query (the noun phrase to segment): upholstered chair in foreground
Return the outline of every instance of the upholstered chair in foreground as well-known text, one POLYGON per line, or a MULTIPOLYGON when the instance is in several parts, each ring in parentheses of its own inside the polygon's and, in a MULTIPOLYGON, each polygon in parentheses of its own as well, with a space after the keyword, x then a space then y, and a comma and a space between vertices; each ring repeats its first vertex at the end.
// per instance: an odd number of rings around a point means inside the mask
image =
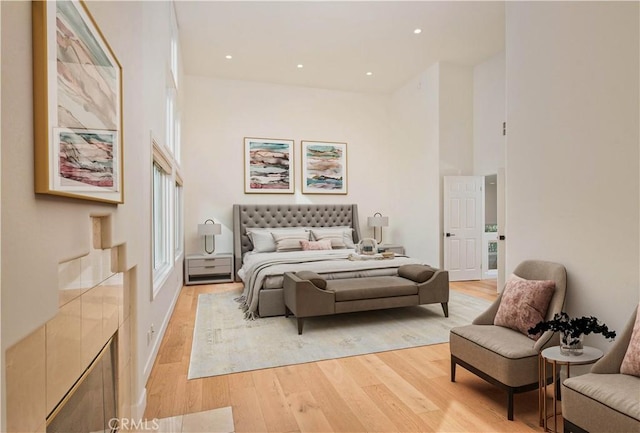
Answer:
POLYGON ((568 433, 599 432, 640 432, 640 376, 640 320, 637 316, 638 308, 636 309, 624 330, 619 334, 610 350, 605 356, 595 363, 588 374, 572 377, 563 382, 562 393, 562 412, 564 420, 564 432, 568 433))
POLYGON ((528 324, 522 320, 528 318, 530 322, 541 309, 528 307, 537 302, 542 304, 547 303, 546 314, 539 318, 547 320, 563 310, 566 290, 566 270, 561 264, 536 260, 527 260, 517 266, 502 292, 490 307, 469 325, 451 329, 450 334, 451 368, 451 381, 455 382, 456 364, 461 366, 492 384, 507 391, 507 414, 509 420, 513 420, 513 394, 537 389, 539 380, 538 359, 539 352, 545 348, 559 343, 559 337, 552 331, 547 331, 535 340, 527 335, 528 324), (507 320, 520 321, 518 330, 504 326, 505 314, 507 320), (521 280, 544 280, 519 285, 514 291, 519 276, 521 280), (505 310, 508 303, 511 310, 516 306, 517 312, 505 310), (504 297, 505 301, 502 309, 499 308, 504 297), (521 306, 516 305, 518 301, 525 301, 521 306), (504 324, 499 327, 494 322, 504 324))

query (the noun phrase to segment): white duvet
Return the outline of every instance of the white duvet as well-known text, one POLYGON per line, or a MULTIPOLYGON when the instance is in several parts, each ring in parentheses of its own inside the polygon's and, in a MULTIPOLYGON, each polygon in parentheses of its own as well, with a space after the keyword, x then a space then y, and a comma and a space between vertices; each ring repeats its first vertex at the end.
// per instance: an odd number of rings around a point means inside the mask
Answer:
POLYGON ((240 300, 248 316, 253 317, 257 311, 259 292, 262 288, 278 288, 282 286, 284 272, 295 272, 303 270, 309 270, 317 272, 327 279, 334 279, 386 275, 395 275, 399 266, 406 264, 417 264, 422 262, 403 256, 397 256, 393 259, 371 260, 349 260, 349 256, 356 252, 352 249, 334 250, 281 252, 257 253, 247 253, 244 258, 243 265, 238 274, 244 283, 244 291, 240 300))

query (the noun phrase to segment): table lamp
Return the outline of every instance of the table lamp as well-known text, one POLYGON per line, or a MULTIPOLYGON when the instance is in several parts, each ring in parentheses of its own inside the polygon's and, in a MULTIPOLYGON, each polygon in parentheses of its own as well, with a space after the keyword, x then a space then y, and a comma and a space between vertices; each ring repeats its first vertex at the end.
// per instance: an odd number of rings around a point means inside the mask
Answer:
POLYGON ((385 227, 389 225, 389 218, 385 216, 378 212, 376 212, 373 217, 368 217, 367 222, 368 226, 374 228, 374 237, 379 244, 383 243, 382 242, 382 227, 385 227), (379 241, 376 233, 378 228, 380 235, 379 241))
POLYGON ((215 250, 215 236, 221 234, 221 224, 215 223, 212 219, 208 219, 202 224, 198 224, 198 235, 204 237, 204 249, 207 254, 213 254, 215 250), (210 251, 207 247, 207 236, 211 236, 212 240, 212 247, 210 251))

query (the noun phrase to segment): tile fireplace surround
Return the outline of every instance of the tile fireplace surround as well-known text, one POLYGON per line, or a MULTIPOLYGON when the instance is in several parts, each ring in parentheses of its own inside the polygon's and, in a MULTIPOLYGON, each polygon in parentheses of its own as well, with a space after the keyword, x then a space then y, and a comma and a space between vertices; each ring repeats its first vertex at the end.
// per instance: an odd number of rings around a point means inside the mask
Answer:
POLYGON ((131 418, 131 337, 130 290, 125 271, 119 268, 119 255, 124 253, 124 245, 108 248, 102 247, 108 231, 102 230, 109 223, 108 218, 93 218, 93 246, 87 255, 60 263, 58 267, 59 308, 56 316, 6 351, 6 376, 7 432, 45 432, 47 417, 58 405, 109 340, 115 336, 117 350, 116 359, 116 389, 118 418, 131 418))

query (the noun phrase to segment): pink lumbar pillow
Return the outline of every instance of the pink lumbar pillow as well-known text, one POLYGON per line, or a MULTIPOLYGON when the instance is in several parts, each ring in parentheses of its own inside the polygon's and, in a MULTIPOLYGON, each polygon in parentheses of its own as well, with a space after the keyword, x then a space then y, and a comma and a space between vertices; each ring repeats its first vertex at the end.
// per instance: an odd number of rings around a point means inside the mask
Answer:
POLYGON ((621 373, 640 377, 640 306, 637 314, 629 344, 621 365, 620 372, 621 373))
POLYGON ((331 250, 332 248, 331 239, 327 239, 325 240, 315 241, 311 241, 301 240, 300 243, 303 251, 318 250, 331 250))
POLYGON ((521 278, 516 275, 512 275, 506 283, 500 303, 494 321, 495 325, 506 327, 516 330, 533 339, 537 340, 541 335, 529 335, 527 330, 533 327, 538 323, 545 320, 546 314, 552 297, 555 290, 555 282, 551 280, 528 280, 521 278))

